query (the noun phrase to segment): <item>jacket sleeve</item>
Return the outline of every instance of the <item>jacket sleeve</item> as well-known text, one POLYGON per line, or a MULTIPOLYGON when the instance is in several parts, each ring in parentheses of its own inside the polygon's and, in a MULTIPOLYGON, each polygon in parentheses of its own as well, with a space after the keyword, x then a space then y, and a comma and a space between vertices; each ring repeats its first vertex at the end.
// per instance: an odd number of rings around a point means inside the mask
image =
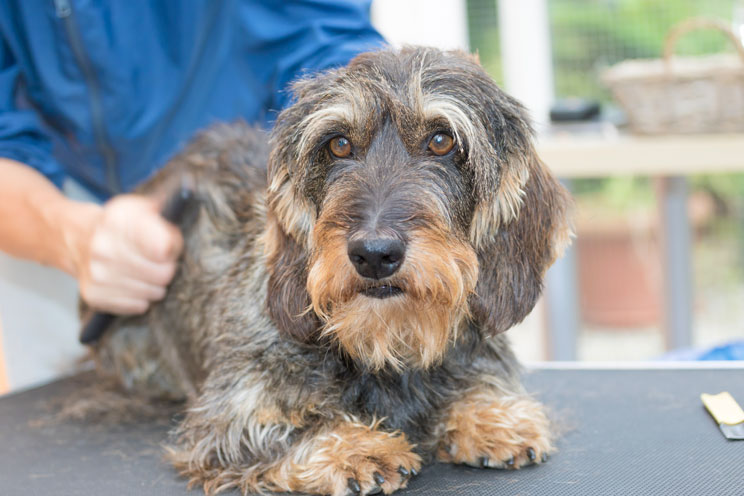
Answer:
POLYGON ((17 107, 15 98, 20 76, 18 66, 7 45, 4 40, 0 39, 0 157, 9 158, 28 165, 39 171, 60 188, 65 176, 64 171, 53 157, 50 137, 43 129, 39 116, 32 109, 22 109, 17 107))
MULTIPOLYGON (((370 19, 370 0, 285 0, 281 2, 270 1, 278 11, 273 14, 284 24, 275 31, 291 34, 281 39, 282 52, 277 61, 273 107, 278 110, 291 104, 288 84, 302 75, 347 64, 358 53, 382 48, 386 42, 372 25, 370 19)), ((254 17, 254 21, 262 21, 254 17)))

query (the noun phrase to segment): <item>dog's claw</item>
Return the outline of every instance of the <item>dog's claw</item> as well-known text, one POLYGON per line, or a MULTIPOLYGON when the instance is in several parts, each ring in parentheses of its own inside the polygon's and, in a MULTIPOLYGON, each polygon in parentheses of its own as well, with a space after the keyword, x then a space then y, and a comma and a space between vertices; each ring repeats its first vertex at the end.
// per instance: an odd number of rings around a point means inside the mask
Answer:
POLYGON ((410 474, 408 470, 405 467, 401 466, 398 468, 398 472, 402 475, 401 476, 405 478, 409 476, 410 474))
POLYGON ((505 461, 505 463, 507 467, 513 467, 515 463, 515 459, 513 455, 509 458, 509 459, 505 461))
POLYGON ((356 479, 350 477, 347 481, 348 486, 351 491, 355 494, 360 494, 361 492, 361 487, 359 483, 356 479))
POLYGON ((383 476, 378 472, 374 472, 373 474, 373 478, 377 484, 381 486, 381 485, 385 483, 385 480, 383 476))
POLYGON ((542 453, 541 458, 541 462, 543 463, 547 462, 548 458, 548 457, 547 453, 542 453))
POLYGON ((414 468, 411 468, 410 473, 411 471, 412 476, 414 476, 414 477, 418 475, 418 471, 414 468))
POLYGON ((383 491, 382 490, 381 486, 377 485, 370 489, 366 494, 369 495, 374 495, 379 494, 383 491))
POLYGON ((485 456, 483 457, 481 457, 479 461, 482 468, 488 468, 489 466, 489 458, 485 456))
POLYGON ((527 449, 527 455, 530 460, 534 462, 536 459, 536 454, 533 448, 531 448, 531 447, 527 449))

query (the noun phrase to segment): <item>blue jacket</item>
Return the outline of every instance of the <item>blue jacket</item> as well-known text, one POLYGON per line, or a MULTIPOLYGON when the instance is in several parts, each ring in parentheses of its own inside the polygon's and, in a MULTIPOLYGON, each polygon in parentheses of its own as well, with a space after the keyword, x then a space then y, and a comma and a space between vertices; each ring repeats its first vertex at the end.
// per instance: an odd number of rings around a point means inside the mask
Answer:
POLYGON ((287 83, 304 73, 344 64, 357 53, 381 46, 382 39, 369 22, 369 0, 3 0, 0 4, 0 155, 31 165, 59 185, 69 175, 103 198, 132 188, 160 166, 196 131, 216 121, 244 120, 268 124, 277 110, 288 104, 287 83))

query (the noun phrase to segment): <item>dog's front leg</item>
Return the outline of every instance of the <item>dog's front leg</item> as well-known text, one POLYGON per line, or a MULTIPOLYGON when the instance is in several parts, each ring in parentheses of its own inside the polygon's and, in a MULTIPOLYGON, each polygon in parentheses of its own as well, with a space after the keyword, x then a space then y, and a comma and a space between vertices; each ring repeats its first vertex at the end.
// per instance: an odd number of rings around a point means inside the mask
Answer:
POLYGON ((208 494, 235 487, 245 492, 264 491, 293 491, 328 495, 369 494, 381 490, 389 494, 406 485, 408 478, 421 468, 421 460, 403 433, 382 431, 378 423, 363 423, 336 408, 328 397, 301 397, 288 408, 285 396, 279 397, 258 378, 246 374, 242 386, 230 391, 209 388, 189 410, 178 430, 178 442, 168 450, 170 459, 183 475, 188 476, 191 485, 200 484, 208 494))
POLYGON ((465 464, 487 468, 518 468, 527 464, 544 462, 553 450, 549 428, 549 422, 541 404, 523 393, 506 393, 492 386, 483 385, 469 392, 450 406, 444 421, 440 426, 441 434, 437 456, 440 461, 465 464))
POLYGON ((264 486, 272 490, 293 491, 316 494, 328 494, 336 496, 351 494, 375 494, 381 491, 387 494, 406 486, 408 479, 421 468, 421 458, 412 451, 413 447, 407 440, 405 434, 380 430, 377 422, 369 425, 347 417, 323 427, 296 443, 286 455, 262 475, 264 486))
POLYGON ((215 379, 226 375, 213 373, 199 398, 192 404, 175 432, 176 438, 174 443, 167 447, 168 457, 181 474, 189 479, 189 487, 200 484, 207 495, 231 488, 240 488, 244 493, 267 490, 263 475, 291 450, 298 432, 302 433, 309 409, 285 412, 277 405, 276 399, 258 373, 248 372, 236 375, 243 379, 229 385, 215 379))
POLYGON ((182 441, 190 437, 188 442, 169 449, 171 460, 181 473, 190 478, 190 485, 201 484, 208 495, 229 488, 238 488, 244 492, 263 491, 287 491, 338 496, 354 494, 374 494, 380 491, 389 494, 407 485, 408 479, 421 468, 421 458, 413 452, 413 447, 402 433, 390 433, 378 429, 376 424, 369 425, 347 418, 303 433, 287 424, 251 424, 242 435, 242 449, 228 453, 224 448, 233 441, 228 438, 220 438, 211 433, 207 436, 196 439, 182 429, 182 441))

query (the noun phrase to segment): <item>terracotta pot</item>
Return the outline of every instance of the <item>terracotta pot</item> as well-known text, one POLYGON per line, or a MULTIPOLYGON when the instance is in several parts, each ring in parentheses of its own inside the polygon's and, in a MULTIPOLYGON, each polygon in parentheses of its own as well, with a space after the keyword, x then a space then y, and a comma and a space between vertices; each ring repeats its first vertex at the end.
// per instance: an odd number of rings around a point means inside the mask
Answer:
POLYGON ((577 246, 581 312, 584 322, 589 325, 620 328, 649 326, 659 322, 661 315, 661 272, 659 246, 652 223, 646 221, 639 223, 617 222, 610 226, 605 225, 600 229, 580 226, 577 238, 577 246))

